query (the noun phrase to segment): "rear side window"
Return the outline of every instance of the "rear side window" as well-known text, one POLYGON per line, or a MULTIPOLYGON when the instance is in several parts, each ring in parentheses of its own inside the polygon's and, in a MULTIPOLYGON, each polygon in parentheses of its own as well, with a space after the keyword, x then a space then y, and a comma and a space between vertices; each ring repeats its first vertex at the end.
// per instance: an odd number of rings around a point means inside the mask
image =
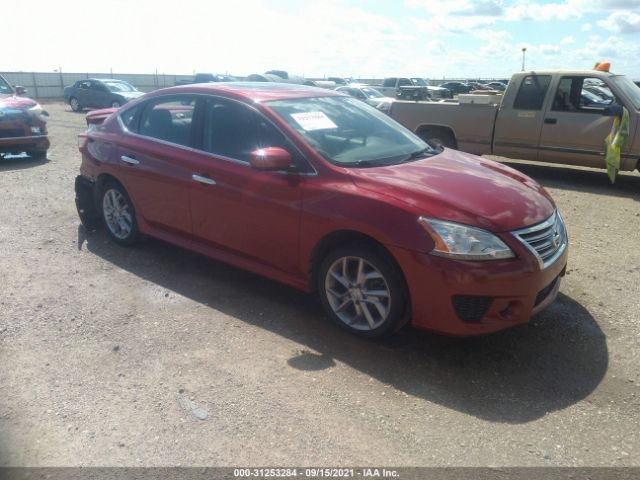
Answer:
POLYGON ((541 110, 545 97, 550 84, 551 76, 549 75, 531 75, 524 78, 518 91, 514 104, 514 109, 531 110, 541 110))
POLYGON ((383 87, 395 87, 396 85, 396 78, 388 78, 384 80, 383 87))
POLYGON ((251 153, 257 149, 268 147, 282 147, 293 153, 291 147, 285 137, 274 127, 258 113, 248 107, 236 102, 220 99, 209 99, 206 104, 203 140, 203 149, 207 152, 242 161, 248 162, 251 153))
POLYGON ((411 86, 413 85, 411 81, 409 79, 405 78, 401 78, 400 80, 399 78, 398 85, 399 87, 404 86, 411 86))
POLYGON ((196 101, 194 96, 178 96, 167 99, 160 99, 147 103, 141 115, 139 125, 139 134, 145 136, 184 146, 190 146, 192 143, 192 127, 196 101))

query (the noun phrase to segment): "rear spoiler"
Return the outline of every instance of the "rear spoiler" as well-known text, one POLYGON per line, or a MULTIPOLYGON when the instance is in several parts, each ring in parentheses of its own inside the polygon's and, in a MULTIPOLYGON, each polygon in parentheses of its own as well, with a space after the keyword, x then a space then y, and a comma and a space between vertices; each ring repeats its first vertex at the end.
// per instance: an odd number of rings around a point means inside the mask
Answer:
POLYGON ((109 108, 105 109, 102 109, 90 111, 86 116, 86 120, 87 126, 94 126, 99 125, 103 123, 105 119, 118 110, 118 108, 109 108))

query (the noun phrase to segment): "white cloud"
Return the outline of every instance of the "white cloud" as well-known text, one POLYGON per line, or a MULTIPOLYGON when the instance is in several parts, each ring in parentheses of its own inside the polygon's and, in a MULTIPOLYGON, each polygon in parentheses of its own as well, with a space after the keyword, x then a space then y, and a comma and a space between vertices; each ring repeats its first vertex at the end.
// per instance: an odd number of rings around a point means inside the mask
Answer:
POLYGON ((598 25, 608 30, 618 33, 636 33, 640 32, 640 15, 629 11, 617 11, 612 13, 604 20, 598 21, 598 25))
POLYGON ((581 26, 581 31, 586 32, 590 31, 592 29, 592 25, 590 23, 586 23, 581 26))
POLYGON ((567 36, 563 38, 560 40, 561 45, 570 45, 576 42, 572 36, 567 36))

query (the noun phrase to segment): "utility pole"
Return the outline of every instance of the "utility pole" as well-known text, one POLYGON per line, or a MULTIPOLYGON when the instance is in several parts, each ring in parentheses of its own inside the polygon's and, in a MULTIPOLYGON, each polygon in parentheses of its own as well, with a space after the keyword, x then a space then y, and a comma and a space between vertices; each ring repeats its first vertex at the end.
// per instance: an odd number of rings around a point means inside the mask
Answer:
POLYGON ((525 71, 525 59, 526 47, 522 47, 522 71, 525 71))

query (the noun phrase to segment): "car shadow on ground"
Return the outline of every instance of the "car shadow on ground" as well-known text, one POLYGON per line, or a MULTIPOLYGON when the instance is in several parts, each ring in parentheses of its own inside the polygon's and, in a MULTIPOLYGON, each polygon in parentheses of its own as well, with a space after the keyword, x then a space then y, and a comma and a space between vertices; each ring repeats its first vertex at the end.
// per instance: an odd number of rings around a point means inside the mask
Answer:
POLYGON ((326 320, 315 297, 252 274, 155 240, 149 240, 137 247, 127 249, 110 243, 102 230, 89 234, 81 225, 78 230, 78 246, 127 271, 208 307, 297 342, 305 347, 287 361, 289 367, 304 370, 318 370, 330 368, 341 362, 373 378, 408 394, 488 421, 518 423, 533 421, 550 412, 566 408, 587 397, 603 379, 608 367, 608 351, 605 336, 590 313, 572 298, 561 294, 555 303, 528 324, 489 336, 466 339, 449 338, 406 327, 386 341, 368 341, 348 334, 326 320))
POLYGON ((511 167, 533 178, 545 187, 584 192, 588 192, 605 195, 625 197, 640 201, 640 176, 627 172, 618 173, 614 184, 611 183, 605 170, 574 168, 566 166, 547 165, 530 163, 503 161, 502 163, 511 167))
POLYGON ((50 160, 47 158, 34 158, 24 154, 22 155, 16 155, 0 156, 0 172, 20 170, 41 166, 47 164, 50 160))

